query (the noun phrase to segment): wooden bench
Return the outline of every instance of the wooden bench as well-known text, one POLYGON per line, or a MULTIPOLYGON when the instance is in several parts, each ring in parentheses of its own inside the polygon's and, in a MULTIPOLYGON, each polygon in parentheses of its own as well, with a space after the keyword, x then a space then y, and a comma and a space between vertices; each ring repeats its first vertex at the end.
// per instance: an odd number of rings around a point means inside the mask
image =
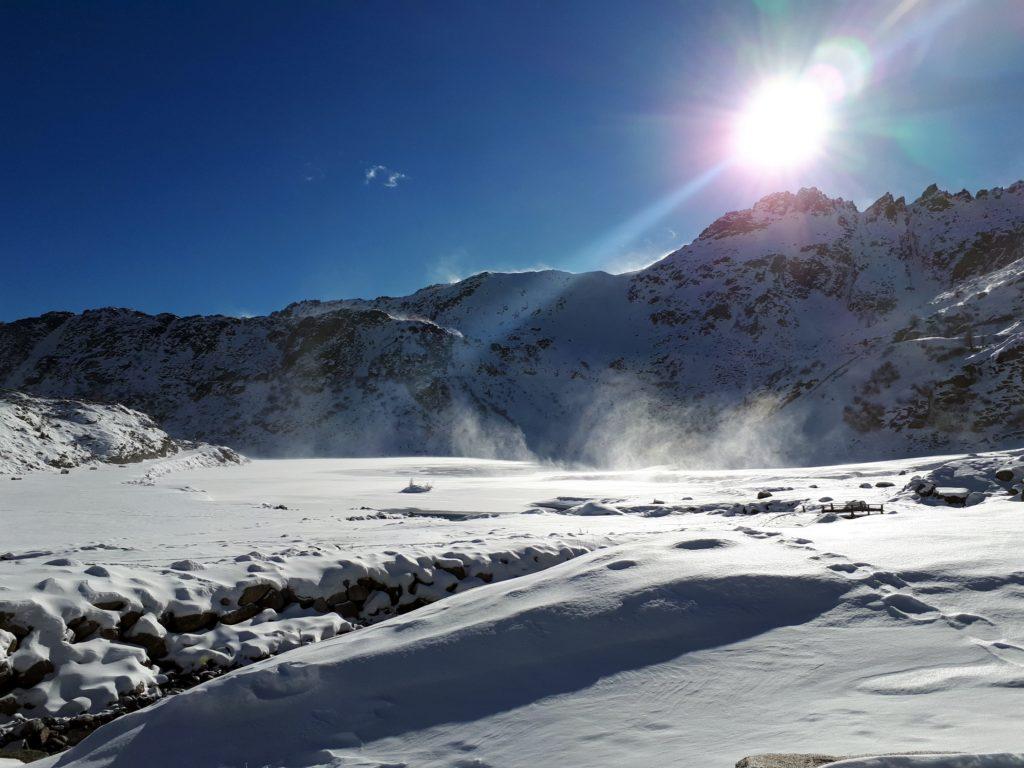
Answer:
POLYGON ((842 507, 837 507, 834 503, 830 503, 827 508, 823 506, 822 510, 843 515, 845 515, 849 520, 861 515, 869 515, 873 513, 884 514, 884 505, 880 504, 876 505, 871 505, 861 501, 851 501, 845 503, 842 507))

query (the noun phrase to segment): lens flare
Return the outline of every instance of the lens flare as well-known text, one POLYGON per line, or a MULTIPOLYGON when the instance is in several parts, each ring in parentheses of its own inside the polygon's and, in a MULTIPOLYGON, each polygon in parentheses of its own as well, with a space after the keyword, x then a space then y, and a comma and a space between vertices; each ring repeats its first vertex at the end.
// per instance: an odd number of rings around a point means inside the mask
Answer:
POLYGON ((872 58, 868 47, 859 39, 851 37, 837 37, 826 40, 817 46, 814 51, 805 77, 819 87, 831 102, 836 103, 855 95, 862 90, 870 78, 872 69, 872 58))
POLYGON ((756 92, 737 120, 735 132, 735 157, 741 163, 768 169, 792 168, 806 163, 821 153, 831 122, 828 97, 821 87, 809 79, 803 78, 797 80, 779 79, 766 82, 756 92))

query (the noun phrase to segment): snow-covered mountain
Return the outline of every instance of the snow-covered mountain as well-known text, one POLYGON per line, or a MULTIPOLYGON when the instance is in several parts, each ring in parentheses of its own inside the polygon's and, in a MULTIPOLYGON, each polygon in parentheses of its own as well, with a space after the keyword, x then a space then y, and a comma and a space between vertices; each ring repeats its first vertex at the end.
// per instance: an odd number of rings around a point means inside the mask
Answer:
POLYGON ((774 194, 714 222, 695 241, 644 270, 628 274, 542 272, 478 275, 450 285, 433 285, 407 297, 298 303, 264 318, 150 316, 124 309, 52 314, 0 325, 0 384, 34 393, 123 402, 151 413, 172 435, 223 442, 260 455, 443 453, 507 456, 536 455, 606 464, 665 462, 708 465, 818 462, 1016 445, 1024 434, 1024 381, 1021 368, 1024 259, 1024 181, 1005 188, 950 194, 931 186, 912 204, 886 194, 865 210, 814 189, 774 194))
POLYGON ((209 455, 208 465, 243 460, 231 449, 189 445, 171 438, 146 415, 118 404, 106 404, 29 396, 19 392, 0 390, 0 476, 38 470, 64 470, 90 463, 127 464, 174 455, 185 449, 199 448, 201 453, 209 455))

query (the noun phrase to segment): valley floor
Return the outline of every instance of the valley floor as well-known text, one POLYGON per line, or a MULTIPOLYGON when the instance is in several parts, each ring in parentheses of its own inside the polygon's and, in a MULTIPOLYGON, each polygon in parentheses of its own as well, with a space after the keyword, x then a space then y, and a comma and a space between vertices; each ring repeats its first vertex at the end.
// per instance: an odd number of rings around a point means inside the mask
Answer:
MULTIPOLYGON (((464 768, 520 766, 731 766, 742 756, 759 752, 879 753, 890 751, 1019 752, 1024 683, 1024 506, 992 479, 996 468, 1021 464, 1018 453, 798 469, 691 472, 662 468, 624 472, 575 471, 531 463, 435 458, 257 461, 241 466, 189 469, 179 460, 28 475, 0 486, 0 617, 15 628, 8 656, 17 675, 48 658, 55 669, 11 694, 20 717, 78 717, 165 682, 168 675, 214 667, 241 668, 106 725, 45 766, 390 766, 464 768), (971 507, 949 506, 903 489, 915 475, 979 491, 971 507), (885 513, 849 519, 823 514, 822 506, 856 499, 884 505, 885 513), (402 494, 411 478, 430 492, 402 494)), ((983 762, 920 759, 914 764, 970 766, 983 762)), ((990 765, 1024 765, 1009 755, 990 765)))

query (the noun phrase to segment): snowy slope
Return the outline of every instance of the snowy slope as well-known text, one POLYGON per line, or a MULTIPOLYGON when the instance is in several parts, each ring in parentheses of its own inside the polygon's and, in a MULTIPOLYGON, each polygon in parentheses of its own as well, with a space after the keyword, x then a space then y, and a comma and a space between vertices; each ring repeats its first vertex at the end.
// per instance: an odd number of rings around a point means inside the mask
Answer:
POLYGON ((62 471, 88 464, 126 465, 154 459, 164 459, 151 466, 150 472, 137 482, 151 483, 153 476, 175 470, 243 463, 246 459, 229 448, 172 439, 145 414, 120 405, 30 396, 13 390, 0 390, 0 475, 12 475, 39 470, 62 471))
MULTIPOLYGON (((1019 585, 1020 502, 1010 500, 994 473, 1022 462, 1017 454, 777 471, 598 475, 464 461, 432 464, 438 489, 475 499, 480 511, 503 509, 514 498, 524 510, 543 493, 616 503, 626 514, 586 519, 598 548, 538 572, 470 589, 403 615, 255 663, 107 725, 46 766, 318 766, 416 766, 420 768, 695 765, 726 768, 748 753, 793 751, 855 755, 906 751, 1004 753, 1003 758, 917 757, 885 762, 860 759, 850 766, 1006 767, 1021 764, 1018 718, 1024 621, 1019 585), (823 496, 884 500, 889 514, 819 524, 817 511, 765 512, 741 518, 686 510, 687 500, 751 498, 767 486, 781 502, 823 496), (890 481, 928 475, 937 479, 968 478, 989 490, 983 501, 970 507, 932 506, 890 481), (655 486, 670 513, 645 517, 655 486)), ((410 541, 460 538, 479 549, 581 526, 581 518, 548 512, 449 522, 375 519, 351 520, 339 538, 349 549, 389 545, 416 558, 410 541)), ((303 475, 294 490, 343 466, 352 497, 377 498, 378 508, 399 491, 402 471, 416 464, 362 459, 355 462, 256 462, 248 468, 271 488, 303 475), (392 482, 371 490, 367 478, 390 473, 392 482)), ((251 482, 220 469, 168 477, 167 490, 187 479, 223 495, 230 486, 242 494, 251 482)), ((333 559, 293 556, 284 562, 257 560, 265 568, 331 572, 333 559)), ((307 490, 305 515, 323 519, 337 494, 334 484, 307 490)), ((202 654, 232 640, 195 633, 189 641, 202 654)), ((228 571, 226 558, 192 574, 218 582, 228 571)), ((263 642, 270 623, 239 627, 251 641, 263 642)), ((108 567, 114 580, 130 583, 128 564, 108 567)), ((241 547, 258 529, 238 537, 227 554, 241 547)))
POLYGON ((544 272, 479 275, 398 298, 297 303, 264 318, 148 316, 125 310, 61 313, 0 325, 0 384, 36 393, 124 402, 149 412, 174 436, 212 440, 265 456, 447 454, 518 458, 533 455, 599 464, 778 465, 1005 447, 1018 444, 1024 434, 1024 387, 1019 366, 1024 268, 1024 182, 1010 187, 950 194, 931 186, 912 204, 887 194, 865 210, 812 189, 771 195, 710 225, 694 242, 640 272, 625 274, 544 272))
POLYGON ((531 463, 432 458, 256 461, 237 467, 188 468, 173 457, 130 467, 29 475, 0 496, 8 553, 0 559, 0 744, 13 734, 53 751, 81 739, 116 707, 133 706, 241 664, 242 669, 103 727, 62 758, 60 765, 460 766, 731 765, 747 753, 800 751, 852 755, 884 751, 1019 751, 1015 712, 1023 668, 1024 627, 1019 568, 1021 451, 803 469, 723 471, 575 471, 531 463), (849 519, 821 513, 825 504, 853 499, 885 504, 886 514, 849 519), (950 505, 927 484, 978 492, 968 506, 950 505), (431 482, 433 491, 410 498, 400 492, 410 477, 431 482), (18 717, 48 718, 46 739, 18 717), (606 514, 579 517, 581 506, 606 514))
POLYGON ((177 452, 178 446, 146 415, 122 406, 35 397, 12 391, 0 391, 0 475, 12 474, 41 469, 66 469, 94 461, 121 464, 164 456, 177 452))

